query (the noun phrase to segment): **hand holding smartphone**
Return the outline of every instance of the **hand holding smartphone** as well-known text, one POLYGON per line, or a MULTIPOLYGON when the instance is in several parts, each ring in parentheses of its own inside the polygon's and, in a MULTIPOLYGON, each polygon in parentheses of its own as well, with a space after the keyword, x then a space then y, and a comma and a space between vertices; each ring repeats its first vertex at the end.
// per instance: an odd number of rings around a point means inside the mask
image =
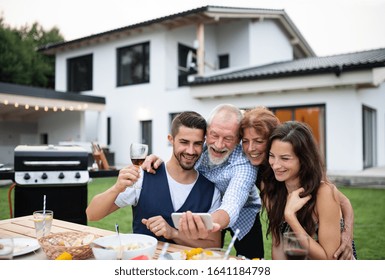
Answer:
MULTIPOLYGON (((193 213, 191 214, 195 216, 197 215, 201 217, 205 225, 206 229, 210 230, 213 228, 213 224, 211 214, 207 213, 193 213)), ((183 213, 172 213, 172 218, 175 228, 179 229, 179 221, 183 213)))

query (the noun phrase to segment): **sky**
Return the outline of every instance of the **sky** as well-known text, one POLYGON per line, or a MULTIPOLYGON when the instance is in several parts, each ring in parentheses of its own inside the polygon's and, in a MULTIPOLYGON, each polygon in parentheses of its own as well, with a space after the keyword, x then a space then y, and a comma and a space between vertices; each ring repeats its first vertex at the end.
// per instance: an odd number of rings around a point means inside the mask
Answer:
POLYGON ((191 0, 74 0, 0 0, 0 14, 5 24, 11 27, 17 28, 38 22, 46 31, 56 26, 67 41, 84 37, 122 27, 208 5, 235 7, 278 9, 284 9, 298 29, 318 56, 322 56, 361 51, 379 48, 385 48, 385 0, 211 0, 207 1, 191 0))

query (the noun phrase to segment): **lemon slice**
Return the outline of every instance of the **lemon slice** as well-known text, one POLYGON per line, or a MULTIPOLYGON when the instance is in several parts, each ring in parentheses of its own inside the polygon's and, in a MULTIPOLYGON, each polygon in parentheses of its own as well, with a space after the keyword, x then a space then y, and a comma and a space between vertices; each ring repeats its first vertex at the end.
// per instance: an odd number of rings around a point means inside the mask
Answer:
POLYGON ((64 252, 58 256, 55 260, 72 260, 72 256, 71 254, 67 252, 64 252))

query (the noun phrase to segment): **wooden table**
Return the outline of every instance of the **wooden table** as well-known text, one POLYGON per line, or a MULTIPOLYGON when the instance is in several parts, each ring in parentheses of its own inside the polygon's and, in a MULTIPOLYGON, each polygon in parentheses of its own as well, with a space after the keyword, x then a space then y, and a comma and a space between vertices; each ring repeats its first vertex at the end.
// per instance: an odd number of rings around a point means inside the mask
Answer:
MULTIPOLYGON (((33 219, 32 215, 3 220, 0 220, 0 237, 28 237, 35 238, 35 231, 33 219)), ((115 231, 106 230, 94 227, 73 223, 56 219, 54 219, 52 225, 51 229, 51 233, 68 232, 68 231, 79 232, 89 232, 101 236, 105 236, 115 234, 115 231)), ((28 254, 16 257, 13 259, 20 259, 24 260, 31 259, 46 260, 48 259, 41 248, 36 251, 28 254)), ((167 251, 171 253, 174 252, 178 252, 185 249, 192 249, 189 247, 174 244, 170 244, 167 251)), ((158 242, 157 248, 155 254, 154 259, 157 259, 160 252, 164 244, 163 242, 158 242)))

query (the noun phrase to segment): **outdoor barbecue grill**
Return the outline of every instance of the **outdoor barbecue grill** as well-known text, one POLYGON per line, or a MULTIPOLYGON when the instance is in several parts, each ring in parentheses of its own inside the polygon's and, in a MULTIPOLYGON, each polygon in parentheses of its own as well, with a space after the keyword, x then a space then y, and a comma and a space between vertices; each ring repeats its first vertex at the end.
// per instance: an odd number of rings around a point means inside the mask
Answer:
POLYGON ((15 148, 14 155, 14 179, 15 183, 14 204, 14 216, 18 217, 32 214, 32 211, 43 209, 43 198, 46 194, 46 209, 54 210, 54 218, 81 224, 87 224, 87 220, 85 212, 87 205, 87 185, 89 180, 88 163, 88 153, 84 148, 77 146, 56 146, 52 145, 40 146, 34 146, 20 145, 15 148))

